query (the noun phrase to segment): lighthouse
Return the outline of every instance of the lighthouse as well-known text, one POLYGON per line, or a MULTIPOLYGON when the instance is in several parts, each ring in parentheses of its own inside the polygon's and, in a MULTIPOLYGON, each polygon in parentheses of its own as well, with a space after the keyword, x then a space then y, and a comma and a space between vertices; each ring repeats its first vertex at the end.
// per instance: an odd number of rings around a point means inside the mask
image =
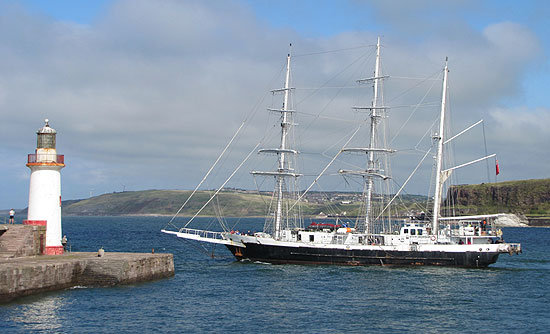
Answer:
POLYGON ((43 253, 47 255, 63 255, 61 219, 61 179, 60 172, 63 167, 65 167, 63 155, 58 155, 56 149, 56 131, 50 126, 47 118, 44 126, 37 131, 37 146, 34 154, 29 154, 26 166, 31 169, 29 192, 28 215, 27 219, 23 224, 36 225, 46 225, 46 236, 45 245, 43 253))

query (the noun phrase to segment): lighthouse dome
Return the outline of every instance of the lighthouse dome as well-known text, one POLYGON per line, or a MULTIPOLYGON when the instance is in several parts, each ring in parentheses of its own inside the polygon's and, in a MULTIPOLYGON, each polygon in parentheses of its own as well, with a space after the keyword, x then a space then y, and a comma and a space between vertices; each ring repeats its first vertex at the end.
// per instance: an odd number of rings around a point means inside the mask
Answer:
POLYGON ((56 145, 56 131, 52 128, 49 125, 49 120, 45 118, 45 125, 37 131, 37 149, 55 149, 56 145))
POLYGON ((56 130, 50 127, 48 119, 45 119, 45 125, 37 131, 37 134, 56 134, 56 130))

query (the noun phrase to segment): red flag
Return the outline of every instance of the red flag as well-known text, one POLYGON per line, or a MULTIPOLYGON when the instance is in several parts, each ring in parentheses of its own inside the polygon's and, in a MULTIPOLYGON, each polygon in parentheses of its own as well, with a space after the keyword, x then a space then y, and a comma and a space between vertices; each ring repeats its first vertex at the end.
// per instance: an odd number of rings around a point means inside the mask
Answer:
POLYGON ((500 173, 498 160, 496 160, 496 175, 500 175, 498 174, 500 173))

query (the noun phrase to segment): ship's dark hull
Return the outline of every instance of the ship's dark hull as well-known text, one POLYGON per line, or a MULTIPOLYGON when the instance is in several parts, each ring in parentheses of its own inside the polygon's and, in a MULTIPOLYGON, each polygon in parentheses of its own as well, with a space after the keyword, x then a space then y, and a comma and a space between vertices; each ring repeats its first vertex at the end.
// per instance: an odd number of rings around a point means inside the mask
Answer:
POLYGON ((323 248, 293 247, 253 244, 246 244, 246 247, 227 245, 228 248, 238 260, 245 259, 277 264, 324 264, 347 265, 385 265, 408 266, 419 266, 423 265, 469 267, 485 267, 497 261, 499 253, 495 252, 459 252, 417 251, 395 251, 373 250, 350 250, 323 248))

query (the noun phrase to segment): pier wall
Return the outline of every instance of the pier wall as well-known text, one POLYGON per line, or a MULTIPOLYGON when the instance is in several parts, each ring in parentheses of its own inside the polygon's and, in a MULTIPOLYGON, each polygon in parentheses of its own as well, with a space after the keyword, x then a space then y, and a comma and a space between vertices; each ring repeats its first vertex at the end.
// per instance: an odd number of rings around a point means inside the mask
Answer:
POLYGON ((34 294, 46 291, 58 290, 75 286, 78 280, 76 279, 83 270, 82 265, 86 264, 79 261, 68 261, 54 262, 53 261, 41 263, 30 263, 6 265, 0 265, 0 302, 8 301, 17 297, 34 294))
POLYGON ((118 253, 105 253, 102 257, 98 257, 96 253, 69 253, 68 255, 56 256, 36 256, 5 259, 0 262, 0 302, 4 302, 27 295, 48 291, 59 290, 75 286, 109 286, 147 281, 167 277, 174 276, 173 254, 118 253))
POLYGON ((87 260, 86 265, 82 273, 78 278, 79 285, 94 286, 92 285, 104 286, 133 283, 157 279, 172 276, 174 275, 174 267, 172 254, 150 254, 128 253, 107 253, 101 258, 97 257, 87 260))
POLYGON ((45 243, 46 226, 30 225, 2 225, 3 231, 4 231, 0 236, 0 258, 8 258, 29 256, 38 255, 42 253, 45 243))

